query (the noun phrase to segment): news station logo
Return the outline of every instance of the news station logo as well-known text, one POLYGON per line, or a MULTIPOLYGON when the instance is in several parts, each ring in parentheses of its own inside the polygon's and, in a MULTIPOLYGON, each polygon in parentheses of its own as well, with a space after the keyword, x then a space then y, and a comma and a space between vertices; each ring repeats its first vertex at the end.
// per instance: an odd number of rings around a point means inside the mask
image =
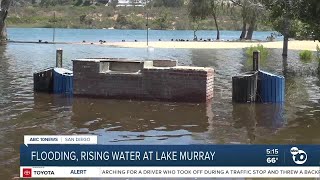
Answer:
POLYGON ((23 178, 31 178, 32 176, 32 169, 30 168, 23 168, 23 178))
POLYGON ((296 147, 292 147, 290 151, 290 152, 293 156, 292 155, 293 160, 296 164, 300 165, 304 164, 307 160, 307 153, 304 151, 300 149, 300 150, 296 147))

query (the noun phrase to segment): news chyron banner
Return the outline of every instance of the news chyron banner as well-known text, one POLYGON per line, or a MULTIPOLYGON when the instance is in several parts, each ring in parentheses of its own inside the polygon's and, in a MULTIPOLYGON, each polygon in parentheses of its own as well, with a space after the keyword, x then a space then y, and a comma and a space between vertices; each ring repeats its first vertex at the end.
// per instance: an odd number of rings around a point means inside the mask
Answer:
POLYGON ((320 178, 320 145, 99 145, 96 136, 25 136, 25 144, 21 145, 20 160, 20 176, 23 178, 210 178, 214 177, 223 178, 301 178, 320 178))

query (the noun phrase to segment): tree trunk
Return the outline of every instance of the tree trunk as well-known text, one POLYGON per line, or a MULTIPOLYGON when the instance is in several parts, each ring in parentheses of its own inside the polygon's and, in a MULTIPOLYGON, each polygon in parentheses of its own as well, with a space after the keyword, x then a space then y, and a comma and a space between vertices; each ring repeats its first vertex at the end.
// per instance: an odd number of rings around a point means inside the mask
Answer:
POLYGON ((245 21, 243 21, 243 23, 242 32, 240 36, 240 40, 244 39, 246 37, 247 31, 247 25, 245 21))
POLYGON ((216 14, 217 13, 213 12, 213 17, 214 19, 217 32, 217 38, 215 39, 220 40, 220 32, 217 20, 216 14))
POLYGON ((196 35, 197 30, 194 30, 194 39, 192 40, 197 41, 198 41, 198 39, 196 35))
POLYGON ((283 51, 282 55, 283 57, 287 57, 288 53, 288 45, 289 37, 290 25, 290 21, 289 12, 288 14, 289 7, 290 5, 289 0, 286 0, 286 8, 287 12, 284 17, 284 30, 283 37, 284 35, 283 47, 283 51))
POLYGON ((282 55, 283 57, 287 57, 288 53, 288 39, 289 41, 288 35, 284 35, 283 47, 283 51, 282 55))
POLYGON ((0 41, 2 42, 7 40, 7 36, 6 25, 5 21, 7 17, 8 13, 8 10, 10 6, 11 0, 0 0, 1 1, 0 16, 0 41))
POLYGON ((255 31, 255 22, 254 21, 249 24, 248 32, 245 38, 247 40, 252 40, 254 29, 255 31))
POLYGON ((288 58, 284 56, 283 57, 283 74, 286 78, 287 77, 288 69, 288 58))
POLYGON ((192 40, 197 41, 198 41, 198 39, 196 33, 199 29, 199 22, 197 22, 196 27, 194 29, 194 39, 192 40))
POLYGON ((288 49, 289 33, 289 19, 287 18, 285 18, 284 27, 285 25, 284 29, 284 33, 283 34, 284 38, 283 43, 283 51, 282 56, 287 57, 288 53, 288 49))

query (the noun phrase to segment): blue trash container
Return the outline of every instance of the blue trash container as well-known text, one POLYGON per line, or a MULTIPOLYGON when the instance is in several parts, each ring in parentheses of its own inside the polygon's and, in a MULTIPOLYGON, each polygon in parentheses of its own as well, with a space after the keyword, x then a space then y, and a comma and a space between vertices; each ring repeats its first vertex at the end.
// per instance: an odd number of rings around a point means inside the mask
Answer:
POLYGON ((279 76, 269 73, 263 71, 259 71, 258 74, 258 86, 257 101, 263 103, 277 103, 284 102, 285 100, 285 79, 283 76, 279 76))
POLYGON ((69 70, 62 68, 54 68, 53 77, 54 81, 53 86, 53 92, 56 94, 73 94, 73 72, 69 70))

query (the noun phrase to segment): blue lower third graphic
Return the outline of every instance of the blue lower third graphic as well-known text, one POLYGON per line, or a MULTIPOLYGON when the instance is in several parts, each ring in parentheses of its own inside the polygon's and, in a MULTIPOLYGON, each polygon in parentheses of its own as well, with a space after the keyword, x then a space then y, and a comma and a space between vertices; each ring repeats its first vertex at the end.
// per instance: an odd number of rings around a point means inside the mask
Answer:
MULTIPOLYGON (((202 166, 319 166, 320 158, 320 145, 296 145, 292 146, 286 145, 173 145, 108 145, 21 145, 20 164, 22 166, 113 166, 202 166)), ((73 173, 86 173, 76 169, 73 173)))

